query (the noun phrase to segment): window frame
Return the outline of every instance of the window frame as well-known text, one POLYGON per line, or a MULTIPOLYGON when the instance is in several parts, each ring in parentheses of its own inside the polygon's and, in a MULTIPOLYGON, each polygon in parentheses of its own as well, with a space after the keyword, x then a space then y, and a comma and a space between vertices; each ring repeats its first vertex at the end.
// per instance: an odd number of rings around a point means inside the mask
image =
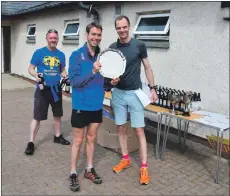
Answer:
POLYGON ((27 32, 27 37, 29 38, 33 38, 34 37, 35 39, 36 35, 36 25, 28 25, 27 32), (34 35, 29 35, 29 31, 31 27, 32 28, 33 27, 35 27, 35 31, 34 35))
POLYGON ((134 28, 133 34, 136 35, 142 35, 146 34, 151 35, 166 35, 168 33, 170 25, 170 13, 165 13, 161 14, 150 14, 146 15, 142 14, 139 15, 138 19, 134 28), (167 23, 166 23, 164 31, 136 31, 142 18, 150 18, 163 17, 165 16, 169 17, 167 23))
POLYGON ((79 21, 67 21, 65 25, 64 32, 63 33, 63 37, 68 36, 79 36, 80 25, 79 21), (74 24, 77 23, 78 24, 78 28, 77 33, 65 33, 66 30, 68 25, 70 24, 74 24))

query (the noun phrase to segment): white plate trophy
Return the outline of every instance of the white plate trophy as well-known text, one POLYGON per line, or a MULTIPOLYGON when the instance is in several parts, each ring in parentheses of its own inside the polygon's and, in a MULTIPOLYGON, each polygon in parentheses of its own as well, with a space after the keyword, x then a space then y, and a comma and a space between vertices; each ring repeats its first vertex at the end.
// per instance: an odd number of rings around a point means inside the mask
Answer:
MULTIPOLYGON (((102 76, 107 78, 112 79, 118 78, 125 72, 126 66, 126 59, 124 55, 123 55, 121 51, 114 49, 108 48, 104 50, 100 52, 100 53, 97 60, 100 62, 101 66, 100 72, 102 76)), ((111 101, 110 100, 110 105, 112 109, 111 112, 110 112, 113 117, 114 115, 114 113, 111 101)), ((113 90, 112 88, 111 91, 113 90)))
POLYGON ((122 52, 116 49, 113 49, 109 48, 104 50, 98 55, 98 61, 100 62, 101 66, 100 72, 102 76, 103 76, 107 78, 114 79, 119 77, 125 72, 126 64, 126 59, 122 53, 122 52))

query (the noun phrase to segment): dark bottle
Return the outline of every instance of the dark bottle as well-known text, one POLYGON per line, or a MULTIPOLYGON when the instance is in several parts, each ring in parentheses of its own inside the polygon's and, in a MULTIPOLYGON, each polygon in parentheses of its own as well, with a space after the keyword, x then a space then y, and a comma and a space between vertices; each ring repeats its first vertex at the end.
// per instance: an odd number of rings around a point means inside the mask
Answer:
POLYGON ((42 79, 38 82, 39 88, 42 92, 44 89, 44 79, 41 74, 38 74, 38 78, 42 79))
POLYGON ((159 86, 157 92, 158 98, 156 102, 156 106, 160 106, 161 96, 161 86, 159 86))
POLYGON ((195 91, 193 94, 193 102, 197 101, 197 93, 195 91))
POLYGON ((65 81, 66 81, 65 84, 66 82, 65 91, 66 93, 70 93, 70 81, 68 77, 65 81))
POLYGON ((180 99, 178 106, 178 111, 183 111, 182 105, 183 101, 183 95, 181 91, 179 91, 180 99))
POLYGON ((167 108, 167 95, 166 90, 163 94, 163 107, 166 108, 167 108))
POLYGON ((62 90, 65 84, 65 79, 62 79, 60 85, 59 86, 62 90))
POLYGON ((197 101, 201 101, 201 96, 199 92, 197 96, 197 101))
POLYGON ((160 91, 160 95, 159 106, 162 107, 163 107, 164 97, 163 87, 162 89, 161 87, 160 91))

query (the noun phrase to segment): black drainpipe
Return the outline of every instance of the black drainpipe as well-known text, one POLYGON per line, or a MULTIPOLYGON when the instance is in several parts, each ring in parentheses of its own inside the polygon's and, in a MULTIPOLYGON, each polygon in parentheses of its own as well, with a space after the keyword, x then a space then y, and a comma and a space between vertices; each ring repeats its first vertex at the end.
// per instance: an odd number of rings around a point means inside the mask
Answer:
POLYGON ((78 2, 78 4, 81 8, 94 15, 94 21, 98 23, 99 23, 99 15, 98 11, 94 8, 93 9, 93 5, 86 5, 82 2, 78 2))

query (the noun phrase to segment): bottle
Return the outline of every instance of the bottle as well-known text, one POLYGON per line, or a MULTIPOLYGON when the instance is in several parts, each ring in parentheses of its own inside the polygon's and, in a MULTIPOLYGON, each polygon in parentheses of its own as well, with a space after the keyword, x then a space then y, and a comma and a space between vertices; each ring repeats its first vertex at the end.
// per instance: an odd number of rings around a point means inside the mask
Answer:
POLYGON ((198 94, 197 99, 197 111, 201 110, 202 108, 201 100, 201 96, 199 92, 198 94))
POLYGON ((65 83, 66 83, 65 90, 66 93, 70 93, 70 82, 69 78, 66 78, 65 83))
POLYGON ((60 85, 59 86, 62 90, 65 84, 65 79, 62 79, 60 85))
POLYGON ((156 102, 156 106, 160 106, 161 96, 161 86, 159 86, 157 92, 157 94, 158 98, 156 102))
POLYGON ((38 82, 39 88, 42 92, 44 89, 44 79, 41 74, 38 74, 38 78, 42 79, 38 82))

